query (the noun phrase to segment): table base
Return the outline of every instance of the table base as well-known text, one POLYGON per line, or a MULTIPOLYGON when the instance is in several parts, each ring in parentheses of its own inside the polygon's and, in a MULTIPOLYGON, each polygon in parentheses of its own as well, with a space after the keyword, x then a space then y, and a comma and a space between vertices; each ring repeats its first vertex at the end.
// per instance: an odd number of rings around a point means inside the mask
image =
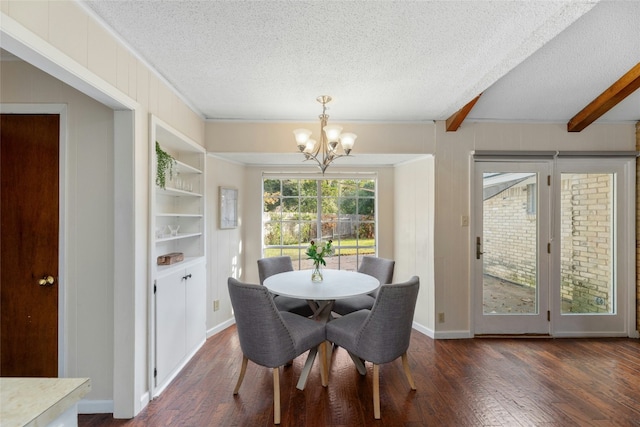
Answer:
MULTIPOLYGON (((335 300, 320 301, 308 300, 307 302, 314 312, 313 319, 320 322, 326 323, 331 319, 331 315, 335 300)), ((317 355, 317 348, 310 349, 298 382, 296 388, 300 390, 304 390, 309 374, 317 355)), ((360 375, 366 375, 366 368, 362 360, 350 352, 347 352, 353 361, 360 375)), ((325 388, 328 382, 330 362, 334 345, 327 345, 326 357, 327 371, 327 379, 322 384, 325 388)), ((328 342, 324 344, 329 344, 328 342)))

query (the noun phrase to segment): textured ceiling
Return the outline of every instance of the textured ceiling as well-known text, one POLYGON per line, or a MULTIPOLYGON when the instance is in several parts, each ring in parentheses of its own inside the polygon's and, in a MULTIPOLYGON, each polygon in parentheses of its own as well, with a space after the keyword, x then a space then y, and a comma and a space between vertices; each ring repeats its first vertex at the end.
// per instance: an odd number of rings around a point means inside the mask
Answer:
MULTIPOLYGON (((521 121, 566 122, 640 61, 640 1, 606 1, 599 4, 538 51, 486 90, 466 119, 521 121)), ((599 121, 640 121, 640 91, 636 91, 603 116, 599 121)))
MULTIPOLYGON (((313 120, 321 110, 314 98, 325 93, 333 96, 330 112, 333 121, 424 121, 445 119, 481 92, 485 92, 467 120, 566 121, 640 60, 640 2, 604 1, 385 1, 373 2, 351 1, 118 1, 82 1, 150 64, 205 118, 223 120, 313 120)), ((610 120, 640 120, 640 95, 634 94, 607 115, 610 120)))

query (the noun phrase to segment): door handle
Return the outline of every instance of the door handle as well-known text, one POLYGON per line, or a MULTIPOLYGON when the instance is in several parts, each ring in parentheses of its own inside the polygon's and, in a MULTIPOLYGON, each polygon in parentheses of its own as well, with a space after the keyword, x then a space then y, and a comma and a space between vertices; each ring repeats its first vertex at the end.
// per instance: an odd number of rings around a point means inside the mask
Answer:
POLYGON ((476 242, 476 259, 480 260, 480 257, 484 252, 481 251, 482 247, 481 239, 478 235, 476 242))
POLYGON ((49 275, 47 276, 45 276, 38 281, 39 285, 42 286, 50 286, 54 284, 55 282, 55 280, 53 276, 49 275))

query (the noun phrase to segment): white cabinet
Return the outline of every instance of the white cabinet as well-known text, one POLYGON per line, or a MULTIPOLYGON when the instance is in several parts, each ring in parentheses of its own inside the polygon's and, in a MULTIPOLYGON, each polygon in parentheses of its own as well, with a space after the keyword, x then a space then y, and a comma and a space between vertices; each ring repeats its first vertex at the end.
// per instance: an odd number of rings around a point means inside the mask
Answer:
POLYGON ((169 382, 174 378, 204 342, 206 338, 206 285, 205 238, 205 149, 155 116, 151 115, 150 124, 150 219, 150 272, 151 284, 149 304, 151 330, 149 336, 150 359, 149 364, 150 393, 152 397, 158 396, 169 382), (168 173, 165 188, 156 186, 156 143, 176 160, 171 180, 168 173), (169 265, 158 265, 158 256, 177 252, 183 254, 185 260, 169 265))
POLYGON ((185 332, 186 350, 185 354, 190 357, 194 353, 201 347, 206 338, 206 271, 204 262, 199 262, 189 269, 185 271, 186 283, 185 291, 186 309, 186 328, 185 332))
POLYGON ((203 299, 206 283, 204 262, 199 260, 188 266, 156 279, 155 293, 156 328, 155 351, 156 357, 155 362, 154 383, 156 391, 154 397, 158 395, 203 344, 206 338, 206 307, 203 299))
POLYGON ((154 386, 159 387, 166 383, 185 357, 186 347, 186 309, 185 286, 183 278, 185 271, 179 271, 156 280, 155 293, 156 325, 156 352, 154 386))

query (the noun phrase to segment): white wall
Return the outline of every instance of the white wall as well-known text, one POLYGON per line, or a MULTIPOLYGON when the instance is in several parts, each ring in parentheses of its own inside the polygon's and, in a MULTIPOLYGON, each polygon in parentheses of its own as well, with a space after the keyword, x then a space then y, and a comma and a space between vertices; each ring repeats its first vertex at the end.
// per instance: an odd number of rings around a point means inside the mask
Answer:
POLYGON ((395 167, 395 182, 393 198, 394 212, 394 253, 395 265, 394 282, 402 282, 408 280, 411 276, 416 275, 420 277, 420 287, 414 320, 420 327, 421 332, 433 337, 435 327, 434 322, 434 273, 433 256, 434 216, 435 164, 433 156, 429 155, 395 167))
MULTIPOLYGON (((206 146, 209 151, 221 153, 250 153, 254 152, 273 153, 298 153, 292 131, 301 127, 311 129, 317 135, 319 131, 319 122, 309 123, 228 122, 216 121, 208 121, 206 125, 206 146)), ((428 123, 387 123, 383 124, 369 123, 340 123, 350 130, 358 135, 353 154, 368 154, 393 153, 400 154, 411 153, 419 154, 432 152, 435 148, 434 123, 428 123)))
POLYGON ((86 398, 94 400, 111 400, 113 396, 113 327, 114 323, 113 290, 113 214, 114 210, 113 191, 113 111, 54 78, 22 61, 2 62, 0 77, 1 103, 58 103, 67 104, 68 121, 67 125, 68 135, 66 146, 65 191, 66 196, 64 226, 63 270, 65 280, 60 285, 64 289, 66 309, 65 318, 66 360, 64 374, 68 377, 91 377, 92 389, 86 398))
POLYGON ((227 288, 227 278, 232 277, 244 280, 244 252, 246 248, 246 244, 243 238, 247 214, 246 203, 245 167, 216 157, 207 156, 207 193, 206 197, 207 213, 207 266, 208 270, 207 297, 207 330, 209 336, 224 328, 232 318, 232 310, 227 288), (220 186, 230 187, 238 189, 238 228, 232 229, 219 229, 219 190, 220 186), (220 310, 213 312, 213 300, 220 300, 220 310))

